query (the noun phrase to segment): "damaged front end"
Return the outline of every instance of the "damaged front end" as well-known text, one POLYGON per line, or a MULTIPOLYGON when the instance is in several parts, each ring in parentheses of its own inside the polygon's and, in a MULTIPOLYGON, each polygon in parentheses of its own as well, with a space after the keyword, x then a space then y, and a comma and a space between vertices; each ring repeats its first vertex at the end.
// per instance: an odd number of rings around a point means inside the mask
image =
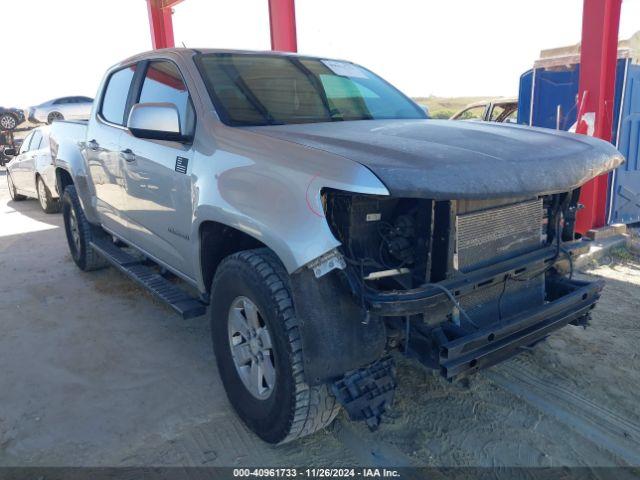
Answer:
MULTIPOLYGON (((584 324, 603 287, 601 282, 583 282, 572 279, 573 259, 585 250, 584 243, 575 240, 574 227, 580 189, 532 198, 444 201, 364 195, 325 189, 322 198, 327 222, 341 246, 325 260, 323 269, 315 265, 317 279, 316 293, 297 291, 301 296, 320 295, 330 300, 332 312, 316 308, 315 316, 333 314, 335 325, 321 324, 332 329, 331 333, 316 331, 311 342, 316 346, 328 335, 334 339, 334 359, 319 361, 335 365, 320 371, 313 369, 316 381, 342 381, 354 372, 361 383, 367 365, 379 372, 376 362, 394 348, 402 349, 427 366, 439 370, 446 379, 453 380, 498 363, 546 337, 551 332, 567 324, 584 324)), ((318 360, 312 345, 309 363, 318 360)), ((318 297, 312 305, 319 305, 323 298, 318 297)), ((359 412, 350 412, 355 419, 359 412)))

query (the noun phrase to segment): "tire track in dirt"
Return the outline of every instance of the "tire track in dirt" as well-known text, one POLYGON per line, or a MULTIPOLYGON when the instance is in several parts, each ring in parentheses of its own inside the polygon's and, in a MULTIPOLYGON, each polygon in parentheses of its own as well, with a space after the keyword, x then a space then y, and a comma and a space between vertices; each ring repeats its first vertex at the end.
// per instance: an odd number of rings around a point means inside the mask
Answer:
POLYGON ((544 413, 556 419, 589 440, 600 446, 630 465, 640 465, 640 426, 616 413, 593 402, 573 391, 552 380, 544 380, 515 365, 504 364, 485 372, 484 376, 503 389, 520 398, 544 413))
POLYGON ((335 422, 332 428, 332 433, 344 446, 350 450, 363 465, 379 467, 410 467, 415 465, 408 457, 398 449, 387 443, 383 443, 374 439, 372 436, 364 438, 349 425, 349 422, 339 418, 335 422))

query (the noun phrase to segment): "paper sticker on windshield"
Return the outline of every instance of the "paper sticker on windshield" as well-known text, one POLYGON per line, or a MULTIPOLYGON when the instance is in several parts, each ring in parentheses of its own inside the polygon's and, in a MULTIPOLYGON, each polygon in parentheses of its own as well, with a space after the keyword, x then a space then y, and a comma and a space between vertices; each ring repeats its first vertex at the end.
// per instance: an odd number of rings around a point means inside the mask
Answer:
POLYGON ((350 77, 357 78, 368 78, 368 77, 365 71, 356 65, 350 63, 338 61, 330 60, 321 60, 323 64, 327 67, 337 75, 350 77))

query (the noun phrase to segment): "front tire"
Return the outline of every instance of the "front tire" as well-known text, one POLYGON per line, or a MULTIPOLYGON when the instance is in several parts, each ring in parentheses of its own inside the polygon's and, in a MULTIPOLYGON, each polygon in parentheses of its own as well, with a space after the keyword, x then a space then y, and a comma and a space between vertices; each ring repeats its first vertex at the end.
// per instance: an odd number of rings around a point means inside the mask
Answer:
POLYGON ((74 185, 68 185, 65 189, 62 199, 62 210, 66 236, 71 255, 74 261, 79 268, 84 271, 90 271, 100 269, 108 266, 108 262, 93 249, 90 244, 93 238, 107 234, 99 227, 93 226, 88 221, 85 216, 74 185))
POLYGON ((10 174, 8 170, 6 173, 9 193, 10 193, 10 196, 13 201, 22 201, 26 199, 27 197, 23 195, 19 194, 18 194, 10 174))
POLYGON ((48 214, 57 213, 60 211, 60 204, 59 200, 52 198, 50 191, 45 184, 41 176, 37 176, 36 181, 36 188, 38 196, 38 200, 43 211, 48 214))
POLYGON ((236 253, 224 259, 216 271, 211 290, 210 317, 214 349, 219 370, 228 398, 239 416, 251 430, 266 442, 276 444, 288 442, 313 433, 329 425, 338 413, 340 407, 327 385, 309 386, 305 381, 299 324, 291 296, 287 272, 274 254, 265 248, 236 253))

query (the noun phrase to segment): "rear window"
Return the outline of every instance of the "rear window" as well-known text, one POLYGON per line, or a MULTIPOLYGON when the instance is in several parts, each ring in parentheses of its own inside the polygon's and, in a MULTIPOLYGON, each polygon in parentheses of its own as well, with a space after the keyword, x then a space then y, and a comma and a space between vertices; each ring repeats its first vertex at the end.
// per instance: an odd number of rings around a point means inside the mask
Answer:
POLYGON ((114 72, 109 79, 103 97, 101 109, 101 114, 104 119, 112 123, 123 126, 125 122, 124 117, 129 91, 135 71, 135 64, 114 72))

